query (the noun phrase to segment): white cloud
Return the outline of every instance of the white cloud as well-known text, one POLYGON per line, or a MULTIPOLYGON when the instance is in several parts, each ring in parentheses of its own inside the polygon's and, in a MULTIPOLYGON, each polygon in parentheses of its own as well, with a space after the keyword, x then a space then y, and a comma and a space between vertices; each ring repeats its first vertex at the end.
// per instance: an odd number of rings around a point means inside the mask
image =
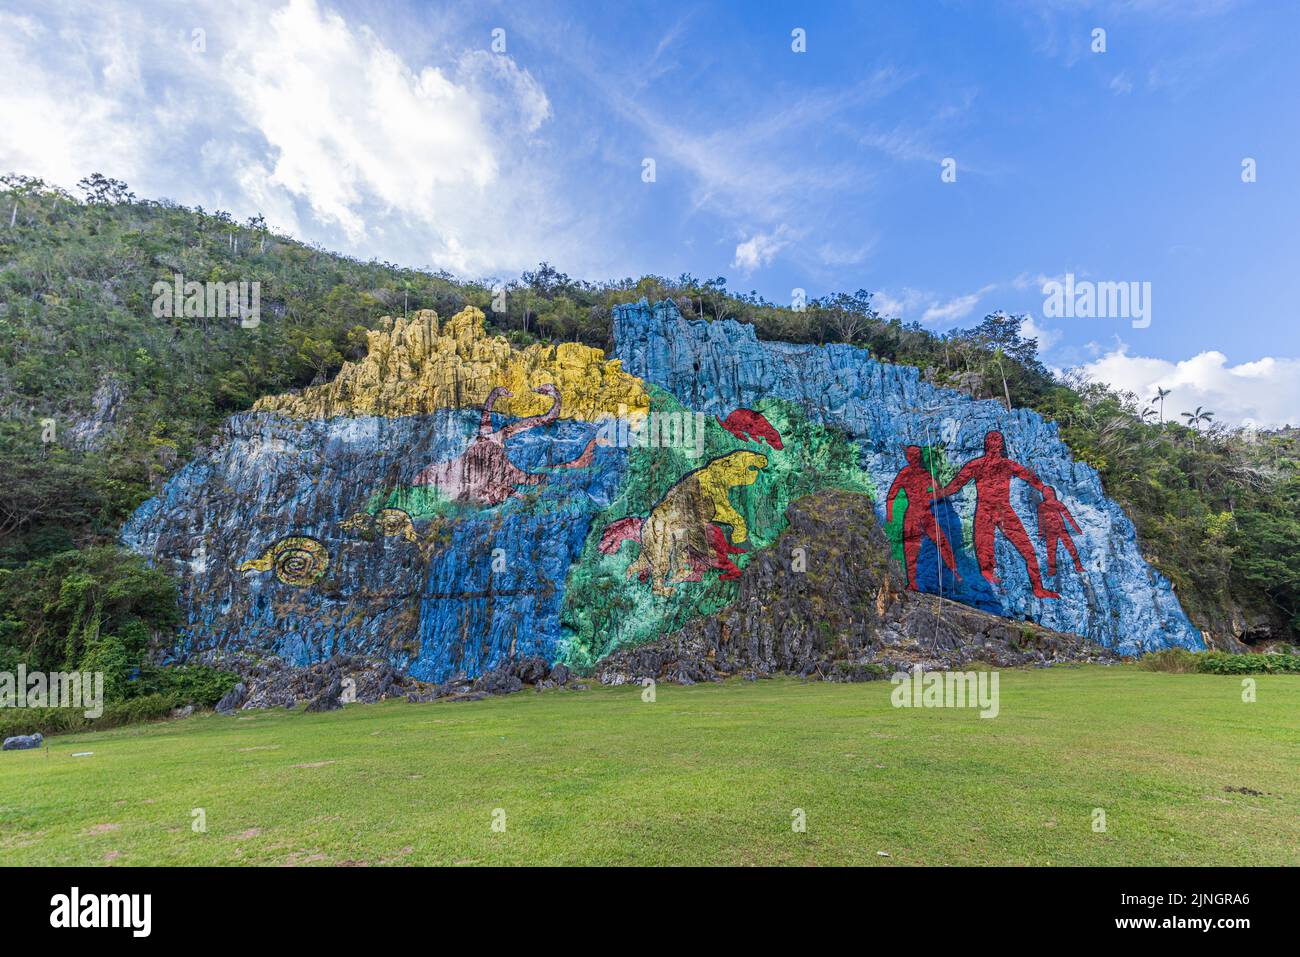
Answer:
POLYGON ((903 319, 908 315, 921 306, 928 299, 928 294, 908 287, 896 294, 882 290, 872 294, 873 307, 882 317, 903 319))
POLYGON ((1128 76, 1126 72, 1120 72, 1111 78, 1109 85, 1112 92, 1116 95, 1126 95, 1131 93, 1134 88, 1133 82, 1128 76))
POLYGON ((1039 325, 1031 316, 1025 316, 1022 321, 1018 332, 1023 339, 1037 339, 1039 352, 1041 354, 1047 351, 1061 339, 1062 331, 1039 325))
POLYGON ((92 170, 86 168, 87 157, 94 157, 104 170, 117 170, 119 177, 136 175, 149 142, 133 130, 131 111, 125 106, 139 95, 138 71, 122 41, 107 31, 89 31, 71 44, 58 30, 31 17, 0 12, 0 155, 0 172, 21 172, 69 187, 92 170), (57 72, 42 67, 43 61, 74 62, 76 68, 57 72))
POLYGON ((1173 390, 1165 402, 1165 418, 1176 419, 1179 412, 1201 406, 1216 412, 1216 420, 1231 425, 1239 425, 1248 420, 1258 427, 1271 428, 1300 423, 1300 359, 1268 357, 1232 366, 1222 352, 1208 351, 1178 362, 1129 354, 1122 343, 1118 348, 1083 366, 1083 373, 1093 380, 1106 383, 1119 390, 1133 392, 1144 402, 1154 395, 1157 386, 1173 390))
POLYGON ((137 193, 249 215, 263 211, 272 225, 353 254, 428 264, 471 275, 526 266, 546 257, 572 263, 585 234, 575 225, 537 142, 552 110, 542 86, 510 57, 480 49, 444 55, 437 64, 410 61, 370 30, 315 1, 195 3, 183 21, 203 24, 208 49, 195 53, 170 4, 157 1, 133 4, 112 0, 94 6, 49 0, 38 17, 0 14, 0 171, 22 171, 68 187, 93 170, 127 180, 137 193))
POLYGON ((884 317, 917 320, 923 325, 942 328, 956 325, 973 313, 981 300, 999 285, 995 283, 990 283, 971 293, 945 298, 933 292, 908 287, 897 293, 886 290, 873 294, 873 306, 884 317))
POLYGON ((778 252, 789 244, 789 239, 785 238, 787 231, 784 226, 770 233, 757 233, 736 246, 732 264, 732 268, 739 268, 747 275, 760 268, 770 264, 778 252))
POLYGON ((955 297, 943 302, 933 302, 923 313, 920 320, 923 325, 947 325, 957 323, 971 314, 980 300, 982 293, 977 292, 955 297))

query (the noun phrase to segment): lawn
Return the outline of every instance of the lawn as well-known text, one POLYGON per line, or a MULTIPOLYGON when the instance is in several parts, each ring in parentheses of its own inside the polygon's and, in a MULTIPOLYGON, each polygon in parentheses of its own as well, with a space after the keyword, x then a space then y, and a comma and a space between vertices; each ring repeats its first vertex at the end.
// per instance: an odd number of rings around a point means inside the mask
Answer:
POLYGON ((329 715, 279 711, 216 715, 50 739, 48 751, 0 753, 0 859, 6 864, 794 864, 949 865, 955 864, 1116 865, 1300 864, 1300 677, 1258 676, 1258 701, 1242 703, 1240 678, 1083 666, 1001 673, 1001 714, 984 720, 973 710, 894 709, 887 680, 854 685, 781 680, 658 688, 656 702, 642 702, 640 687, 528 693, 471 703, 353 705, 329 715), (1095 807, 1105 810, 1105 832, 1093 830, 1095 807), (794 809, 802 809, 807 831, 792 829, 794 809), (201 807, 206 831, 191 828, 201 807))

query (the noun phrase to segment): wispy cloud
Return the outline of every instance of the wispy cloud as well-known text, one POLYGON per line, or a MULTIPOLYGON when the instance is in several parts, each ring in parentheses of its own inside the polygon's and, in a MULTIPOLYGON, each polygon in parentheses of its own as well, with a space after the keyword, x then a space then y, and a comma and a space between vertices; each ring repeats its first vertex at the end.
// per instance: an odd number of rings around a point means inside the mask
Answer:
POLYGON ((897 293, 892 293, 888 290, 876 293, 873 298, 873 305, 882 316, 919 322, 923 325, 938 330, 949 328, 958 324, 972 315, 981 301, 990 293, 997 289, 999 284, 989 283, 972 292, 946 297, 933 292, 907 288, 897 293))
POLYGON ((281 5, 206 3, 191 6, 182 22, 165 2, 133 5, 107 0, 92 12, 76 4, 43 5, 42 18, 7 16, 0 33, 0 111, 8 128, 0 146, 0 167, 36 174, 67 186, 94 169, 128 180, 141 194, 166 195, 184 202, 227 205, 236 213, 263 212, 279 228, 295 228, 347 252, 439 266, 466 274, 524 266, 573 248, 568 207, 530 145, 552 115, 548 95, 537 80, 508 55, 469 49, 436 64, 409 61, 368 28, 313 0, 291 0, 281 5), (200 160, 197 166, 173 161, 182 155, 200 160), (201 38, 192 34, 190 23, 203 24, 201 38))

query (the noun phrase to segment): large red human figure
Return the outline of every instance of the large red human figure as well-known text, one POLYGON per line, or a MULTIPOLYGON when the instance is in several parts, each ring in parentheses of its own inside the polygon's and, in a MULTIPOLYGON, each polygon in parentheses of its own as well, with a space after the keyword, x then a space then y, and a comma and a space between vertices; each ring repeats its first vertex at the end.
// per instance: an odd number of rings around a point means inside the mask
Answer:
POLYGON ((1058 542, 1063 545, 1070 555, 1076 569, 1080 576, 1084 576, 1084 570, 1074 543, 1066 525, 1066 521, 1076 532, 1081 533, 1081 529, 1065 505, 1056 495, 1052 487, 1045 486, 1043 500, 1038 507, 1039 532, 1045 541, 1048 577, 1056 577, 1056 562, 1058 542))
POLYGON ((969 482, 975 481, 977 498, 974 520, 974 542, 977 560, 983 576, 993 585, 1001 583, 996 571, 995 546, 996 532, 1000 529, 1025 561, 1035 598, 1060 598, 1059 594, 1044 587, 1034 549, 1022 524, 1010 502, 1010 487, 1012 478, 1020 478, 1042 493, 1046 487, 1031 470, 1004 455, 1005 444, 1001 431, 988 431, 984 441, 985 454, 965 464, 955 477, 939 492, 939 497, 950 497, 969 482))
POLYGON ((921 448, 912 444, 905 448, 905 456, 908 463, 896 476, 888 493, 886 504, 886 523, 892 522, 893 505, 899 490, 906 492, 907 503, 903 521, 903 544, 908 586, 914 591, 919 590, 917 583, 917 562, 923 539, 928 537, 934 542, 945 564, 959 582, 955 556, 944 532, 938 525, 931 508, 939 496, 939 490, 932 474, 922 465, 921 448))

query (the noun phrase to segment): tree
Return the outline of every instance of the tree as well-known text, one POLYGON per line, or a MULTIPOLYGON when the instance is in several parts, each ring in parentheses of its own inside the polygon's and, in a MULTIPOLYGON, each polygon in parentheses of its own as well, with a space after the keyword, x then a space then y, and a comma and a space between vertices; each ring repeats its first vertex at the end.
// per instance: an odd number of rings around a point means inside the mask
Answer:
POLYGON ((536 271, 525 271, 520 275, 524 283, 541 297, 547 299, 553 298, 555 294, 567 288, 570 284, 570 280, 567 274, 561 273, 548 263, 543 260, 536 271))
POLYGON ((83 192, 89 205, 110 205, 129 204, 135 201, 135 194, 131 192, 125 182, 107 177, 97 172, 80 180, 77 185, 83 192))
MULTIPOLYGON (((1215 413, 1208 410, 1204 410, 1202 406, 1197 406, 1195 412, 1182 412, 1181 414, 1187 421, 1187 426, 1198 432, 1203 424, 1208 425, 1214 417, 1215 413)), ((1193 449, 1195 446, 1195 437, 1192 441, 1193 449)))
POLYGON ((1150 401, 1158 402, 1160 407, 1159 414, 1159 422, 1163 425, 1163 404, 1166 397, 1171 394, 1171 390, 1157 387, 1157 395, 1150 401))
POLYGON ((1202 425, 1207 425, 1213 420, 1215 413, 1205 409, 1201 406, 1197 406, 1195 412, 1184 412, 1180 414, 1187 420, 1188 426, 1199 430, 1202 425))
POLYGON ((1009 412, 1012 408, 1012 404, 1006 377, 1004 361, 1006 359, 1006 355, 1000 345, 994 349, 992 356, 992 361, 1000 376, 1003 384, 1006 407, 1009 412))

